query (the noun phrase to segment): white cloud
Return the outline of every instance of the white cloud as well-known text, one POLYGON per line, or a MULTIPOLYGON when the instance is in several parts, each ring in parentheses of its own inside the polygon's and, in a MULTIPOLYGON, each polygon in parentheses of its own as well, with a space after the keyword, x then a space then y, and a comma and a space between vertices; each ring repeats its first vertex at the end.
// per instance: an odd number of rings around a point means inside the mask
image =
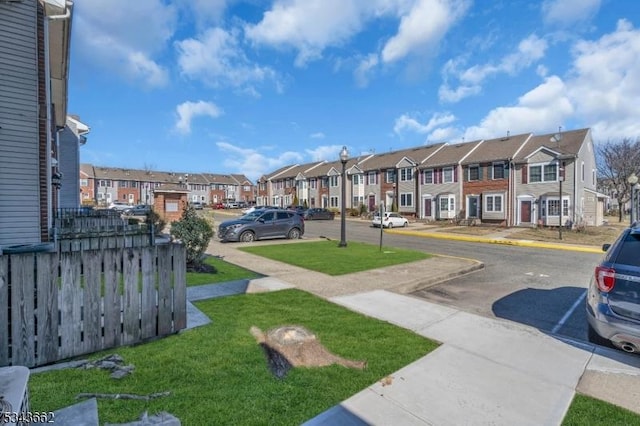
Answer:
POLYGON ((328 145, 326 146, 319 146, 314 149, 305 149, 305 152, 311 157, 311 161, 328 161, 330 162, 339 160, 339 155, 342 149, 343 145, 328 145))
POLYGON ((268 67, 263 67, 251 62, 244 53, 239 43, 237 30, 228 32, 220 28, 212 28, 197 38, 186 39, 175 43, 178 54, 178 62, 181 73, 190 78, 200 80, 213 87, 229 86, 240 89, 254 96, 259 95, 253 84, 276 79, 276 72, 268 67))
POLYGON ((542 5, 543 20, 547 23, 564 27, 568 27, 574 24, 585 21, 595 15, 600 8, 601 0, 545 0, 542 5))
POLYGON ((217 23, 221 21, 224 13, 228 6, 229 0, 179 0, 182 6, 191 12, 199 28, 203 28, 208 24, 213 23, 217 23))
POLYGON ((573 51, 574 59, 571 74, 567 84, 578 114, 588 126, 593 127, 594 136, 604 139, 629 137, 634 138, 640 136, 640 124, 638 99, 640 99, 640 30, 633 27, 631 23, 625 20, 620 20, 615 31, 595 41, 581 41, 575 45, 573 51))
POLYGON ((74 9, 74 47, 89 62, 134 81, 138 81, 148 86, 164 86, 168 80, 168 71, 153 59, 155 55, 159 55, 166 47, 175 30, 176 20, 176 9, 171 5, 167 5, 161 0, 140 0, 133 2, 126 0, 93 0, 89 2, 78 2, 74 9), (144 30, 140 30, 143 22, 144 30))
POLYGON ((312 60, 320 58, 323 50, 328 46, 335 46, 341 44, 362 28, 364 2, 356 0, 276 0, 271 9, 264 13, 262 21, 255 25, 245 25, 245 33, 247 38, 257 43, 278 47, 292 47, 298 51, 295 65, 302 66, 312 60))
POLYGON ((369 54, 366 58, 362 59, 354 72, 354 76, 356 81, 357 86, 363 88, 367 86, 369 82, 369 75, 378 64, 379 62, 378 55, 374 53, 375 54, 369 54))
POLYGON ((507 132, 516 133, 555 131, 559 126, 566 127, 565 123, 569 122, 579 127, 591 127, 595 140, 602 140, 640 137, 640 123, 637 99, 640 99, 640 32, 628 20, 620 20, 615 31, 604 35, 595 41, 585 40, 579 41, 573 45, 571 66, 564 79, 555 75, 547 76, 548 70, 543 66, 538 66, 537 73, 544 79, 542 83, 519 98, 514 106, 505 106, 494 108, 479 123, 464 130, 453 127, 436 128, 428 135, 427 140, 442 140, 442 135, 459 133, 466 140, 494 137, 507 132))
POLYGON ((499 107, 492 110, 482 120, 479 125, 467 128, 464 134, 465 140, 470 140, 494 137, 508 132, 514 134, 532 132, 552 131, 574 114, 575 110, 573 104, 568 95, 567 88, 562 80, 556 76, 550 76, 541 84, 518 99, 517 105, 510 107, 499 107))
POLYGON ((388 40, 382 51, 381 58, 386 63, 395 62, 413 53, 422 52, 436 46, 452 25, 458 21, 466 12, 470 4, 468 0, 417 0, 410 12, 402 17, 397 34, 388 40))
POLYGON ((310 138, 317 139, 323 139, 325 138, 325 134, 322 132, 317 132, 310 135, 310 138))
POLYGON ((414 118, 407 114, 403 114, 395 120, 394 133, 399 134, 405 131, 412 131, 421 134, 425 134, 442 125, 451 123, 456 120, 455 116, 449 113, 439 113, 433 115, 426 124, 421 124, 414 118))
POLYGON ((191 133, 191 124, 193 119, 200 116, 207 116, 213 118, 217 118, 223 113, 216 105, 210 102, 201 101, 193 102, 188 101, 181 104, 176 107, 177 116, 177 121, 175 125, 176 130, 180 133, 185 134, 191 133))
POLYGON ((488 78, 497 74, 502 73, 513 75, 544 57, 548 44, 545 40, 535 35, 530 35, 519 43, 516 51, 503 57, 498 64, 490 64, 476 65, 466 69, 460 69, 464 62, 464 58, 458 58, 447 61, 442 71, 444 83, 439 87, 439 99, 444 102, 457 102, 466 97, 479 94, 482 89, 483 82, 488 78), (458 88, 452 89, 448 82, 452 79, 460 81, 458 88))
POLYGON ((227 142, 217 142, 216 146, 224 153, 230 154, 223 161, 223 165, 247 176, 250 180, 255 181, 265 174, 270 173, 277 169, 286 165, 291 165, 302 162, 303 158, 299 153, 288 151, 281 154, 277 157, 268 157, 254 149, 243 148, 227 142))

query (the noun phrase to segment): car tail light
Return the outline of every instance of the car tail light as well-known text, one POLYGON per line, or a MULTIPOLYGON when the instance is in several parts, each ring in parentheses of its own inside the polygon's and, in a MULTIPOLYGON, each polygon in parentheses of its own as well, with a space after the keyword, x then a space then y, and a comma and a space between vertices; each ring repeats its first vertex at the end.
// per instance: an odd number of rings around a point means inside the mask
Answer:
POLYGON ((612 290, 615 284, 615 269, 601 266, 597 266, 595 270, 595 275, 598 287, 602 292, 608 292, 612 290))

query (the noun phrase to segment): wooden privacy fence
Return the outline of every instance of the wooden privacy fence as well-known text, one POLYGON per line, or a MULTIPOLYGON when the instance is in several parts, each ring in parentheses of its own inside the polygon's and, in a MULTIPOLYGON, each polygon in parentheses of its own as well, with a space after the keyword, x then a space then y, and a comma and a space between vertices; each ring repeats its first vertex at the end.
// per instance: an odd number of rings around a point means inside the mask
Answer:
POLYGON ((30 367, 47 364, 70 357, 143 341, 152 338, 174 333, 186 327, 186 252, 183 245, 174 243, 145 247, 78 251, 55 253, 31 253, 0 256, 0 366, 19 365, 30 367))

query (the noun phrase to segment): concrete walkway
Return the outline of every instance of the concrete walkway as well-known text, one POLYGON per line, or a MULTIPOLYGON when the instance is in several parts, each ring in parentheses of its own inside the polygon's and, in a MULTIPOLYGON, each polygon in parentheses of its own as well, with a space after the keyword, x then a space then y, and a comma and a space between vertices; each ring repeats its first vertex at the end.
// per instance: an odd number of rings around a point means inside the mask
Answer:
MULTIPOLYGON (((510 321, 483 317, 432 303, 404 294, 482 268, 482 264, 474 260, 440 256, 408 265, 363 272, 340 277, 331 277, 239 251, 243 244, 223 244, 216 241, 209 246, 209 253, 224 257, 226 261, 251 269, 268 277, 245 283, 248 291, 268 291, 292 287, 311 292, 350 309, 397 325, 443 344, 435 351, 394 373, 386 381, 374 384, 329 410, 308 421, 307 425, 364 424, 450 425, 467 424, 526 425, 552 425, 561 424, 576 391, 599 398, 640 413, 640 357, 544 333, 534 328, 510 321)), ((491 243, 494 238, 485 238, 484 242, 491 243)))

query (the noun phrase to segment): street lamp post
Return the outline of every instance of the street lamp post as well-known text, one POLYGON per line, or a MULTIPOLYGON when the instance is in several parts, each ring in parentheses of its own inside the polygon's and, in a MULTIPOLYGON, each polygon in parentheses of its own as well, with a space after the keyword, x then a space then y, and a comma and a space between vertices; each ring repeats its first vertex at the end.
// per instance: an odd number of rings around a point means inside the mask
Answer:
POLYGON ((558 169, 559 191, 559 238, 561 241, 563 238, 562 234, 563 226, 562 219, 563 221, 563 205, 562 190, 562 186, 564 178, 564 169, 559 160, 558 165, 558 169))
POLYGON ((341 185, 341 239, 338 247, 347 247, 346 236, 346 220, 345 216, 346 214, 345 210, 346 198, 346 165, 349 155, 346 146, 343 146, 339 156, 342 164, 341 185))
POLYGON ((635 211, 634 206, 635 208, 635 187, 638 182, 638 177, 635 173, 631 173, 628 178, 627 180, 630 185, 631 189, 630 212, 630 224, 633 224, 635 219, 634 215, 635 211))

